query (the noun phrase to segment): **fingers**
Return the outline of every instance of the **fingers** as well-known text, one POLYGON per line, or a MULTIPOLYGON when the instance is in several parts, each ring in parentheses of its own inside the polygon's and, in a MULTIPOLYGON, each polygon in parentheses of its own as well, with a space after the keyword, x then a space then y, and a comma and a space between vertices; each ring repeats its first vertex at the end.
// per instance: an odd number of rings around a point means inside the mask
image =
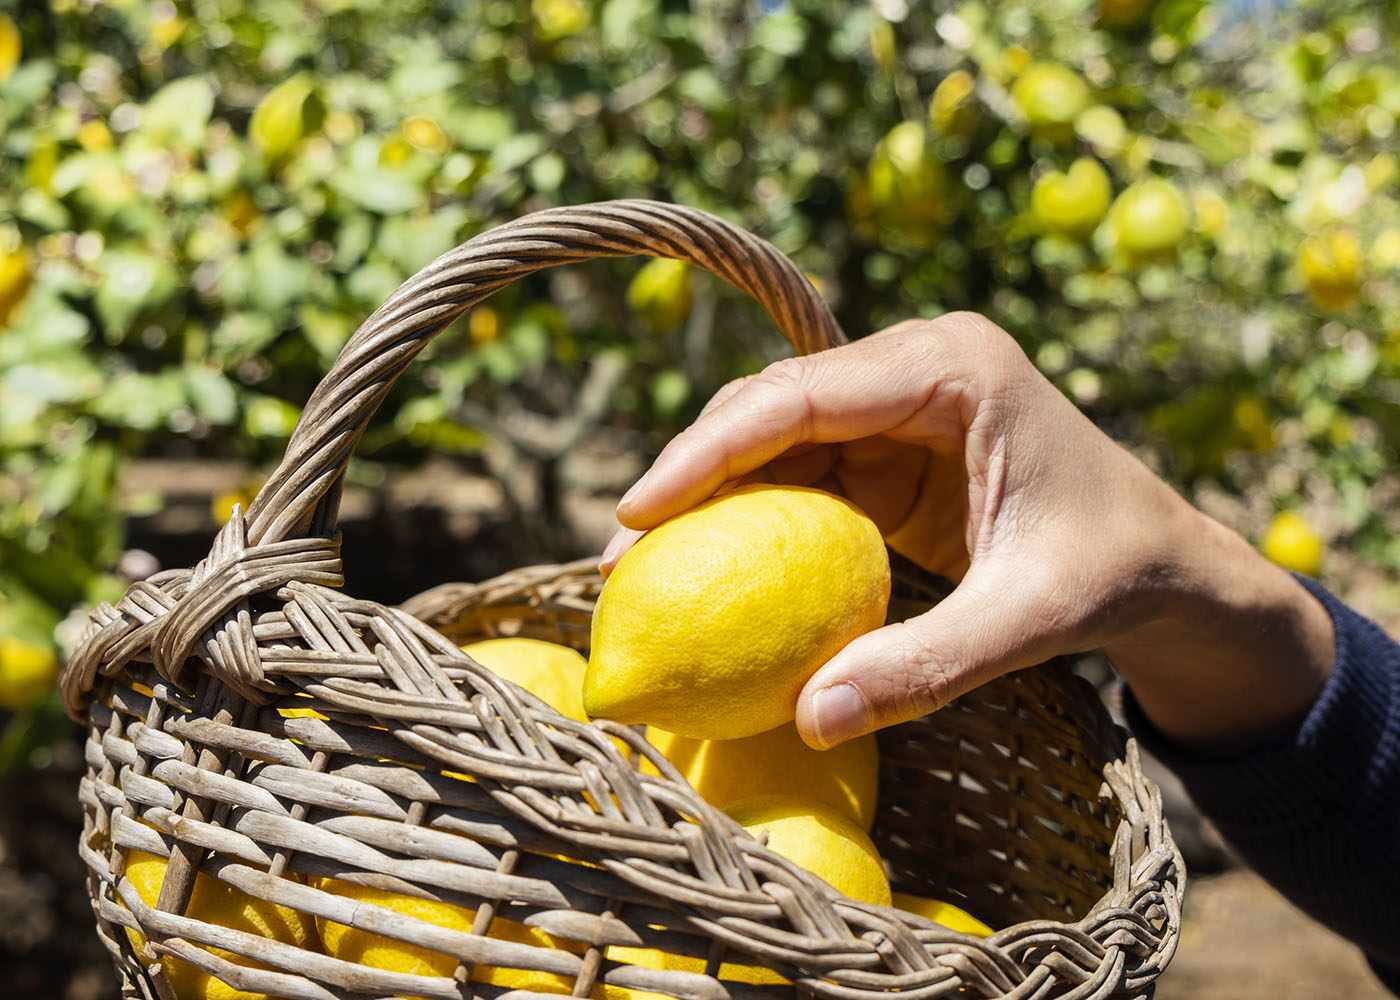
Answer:
POLYGON ((639 539, 643 536, 645 532, 619 527, 605 547, 600 557, 598 569, 601 575, 606 578, 626 551, 639 539))
POLYGON ((965 390, 979 368, 979 346, 994 339, 959 337, 968 318, 953 316, 927 322, 904 324, 842 347, 801 358, 786 359, 745 380, 728 385, 692 426, 670 442, 644 477, 618 505, 619 520, 630 528, 645 529, 704 500, 720 487, 805 444, 841 442, 883 433, 952 450, 971 416, 965 390))
POLYGON ((823 750, 853 737, 933 712, 968 691, 1004 673, 1040 662, 1074 647, 1055 602, 1038 595, 1039 585, 1019 588, 1000 572, 974 569, 952 594, 933 609, 906 622, 893 624, 857 638, 817 671, 799 696, 796 723, 807 743, 823 750))

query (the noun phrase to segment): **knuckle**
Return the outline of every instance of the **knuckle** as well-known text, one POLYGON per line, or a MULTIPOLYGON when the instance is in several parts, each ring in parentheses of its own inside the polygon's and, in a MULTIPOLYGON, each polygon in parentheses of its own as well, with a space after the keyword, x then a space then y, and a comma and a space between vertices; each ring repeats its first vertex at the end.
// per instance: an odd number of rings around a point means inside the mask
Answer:
POLYGON ((957 675, 957 665, 949 660, 946 650, 937 649, 916 629, 905 624, 900 627, 901 640, 898 644, 898 662, 894 665, 899 679, 897 690, 902 715, 907 718, 914 718, 937 710, 945 706, 957 696, 957 686, 954 679, 957 675))

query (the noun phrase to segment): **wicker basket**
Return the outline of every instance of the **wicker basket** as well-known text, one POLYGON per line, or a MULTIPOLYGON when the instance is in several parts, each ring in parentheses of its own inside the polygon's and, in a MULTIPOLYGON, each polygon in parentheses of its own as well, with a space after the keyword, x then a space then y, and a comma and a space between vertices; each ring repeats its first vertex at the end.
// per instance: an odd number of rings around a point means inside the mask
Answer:
MULTIPOLYGON (((245 513, 235 511, 201 564, 136 583, 116 607, 101 605, 61 681, 69 712, 88 727, 81 846, 97 923, 128 997, 173 997, 158 957, 176 956, 249 993, 307 1000, 395 996, 494 997, 503 989, 472 980, 473 967, 491 966, 548 972, 571 995, 617 1000, 616 986, 686 1000, 810 996, 859 1000, 894 991, 912 998, 1144 998, 1175 950, 1184 868, 1131 741, 1112 725, 1094 691, 1056 662, 998 679, 933 715, 881 733, 880 806, 873 834, 897 889, 957 902, 1002 930, 986 940, 954 932, 904 912, 853 901, 769 850, 708 804, 629 727, 571 721, 468 659, 457 643, 497 634, 529 634, 584 648, 599 581, 590 564, 526 568, 487 583, 437 588, 396 609, 344 595, 335 519, 347 460, 389 385, 430 338, 491 292, 537 268, 642 253, 688 260, 758 298, 800 352, 842 342, 830 313, 795 267, 766 243, 705 214, 651 202, 615 202, 535 213, 486 233, 439 258, 402 286, 357 332, 307 405, 284 460, 245 513), (460 961, 452 977, 377 970, 184 915, 199 872, 263 900, 449 954, 460 961), (315 888, 320 875, 476 910, 470 934, 315 888), (132 848, 170 858, 157 904, 146 905, 123 871, 132 848), (704 958, 708 974, 619 963, 610 944, 704 958), (715 978, 724 959, 775 969, 792 985, 752 985, 715 978), (499 916, 568 940, 546 949, 489 934, 499 916), (284 718, 278 707, 312 706, 327 718, 284 718), (645 754, 664 776, 638 771, 645 754), (139 954, 127 929, 146 939, 139 954)), ((938 600, 937 582, 898 562, 891 617, 904 618, 938 600)))

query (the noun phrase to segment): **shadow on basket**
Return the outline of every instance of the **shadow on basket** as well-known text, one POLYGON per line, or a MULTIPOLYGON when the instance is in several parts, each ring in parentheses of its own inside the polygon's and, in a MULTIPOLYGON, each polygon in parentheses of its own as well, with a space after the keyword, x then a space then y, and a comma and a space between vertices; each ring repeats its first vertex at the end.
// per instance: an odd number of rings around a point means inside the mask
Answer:
MULTIPOLYGON (((935 714, 880 733, 878 807, 872 835, 896 891, 956 902, 998 929, 986 938, 958 932, 896 908, 851 900, 760 842, 707 802, 638 731, 604 721, 580 723, 477 664, 459 646, 492 636, 525 635, 585 650, 600 580, 590 563, 526 568, 481 584, 441 586, 394 609, 342 593, 335 519, 344 464, 388 385, 426 341, 482 297, 524 272, 593 257, 643 253, 676 257, 709 269, 760 300, 800 351, 838 344, 842 336, 809 283, 768 244, 701 213, 654 203, 620 202, 535 213, 478 237, 423 269, 366 321, 309 403, 283 463, 246 513, 236 510, 201 565, 136 583, 117 606, 100 606, 62 679, 67 707, 88 729, 81 849, 98 927, 129 998, 332 998, 568 995, 613 1000, 825 997, 1129 998, 1149 996, 1179 937, 1184 868, 1132 742, 1113 726, 1095 692, 1058 661, 997 679, 935 714)), ((896 559, 891 618, 904 619, 938 600, 941 582, 896 559)))

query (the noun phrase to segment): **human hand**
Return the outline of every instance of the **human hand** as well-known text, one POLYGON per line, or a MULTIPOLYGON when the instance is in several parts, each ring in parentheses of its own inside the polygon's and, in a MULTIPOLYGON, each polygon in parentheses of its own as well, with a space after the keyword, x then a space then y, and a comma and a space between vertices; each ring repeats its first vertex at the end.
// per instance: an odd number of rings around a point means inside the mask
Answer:
POLYGON ((1260 557, 1244 540, 1198 512, 1096 427, 1037 372, 1009 335, 976 314, 952 314, 936 320, 906 322, 841 348, 782 361, 721 391, 692 426, 673 439, 617 508, 622 530, 601 560, 606 573, 638 534, 739 481, 770 481, 817 486, 846 496, 872 516, 893 549, 959 582, 951 595, 924 615, 861 636, 816 672, 799 696, 796 721, 806 740, 820 747, 926 713, 1000 674, 1073 651, 1105 647, 1155 724, 1183 741, 1224 748, 1292 719, 1315 696, 1331 665, 1331 626, 1324 609, 1292 579, 1260 557))

